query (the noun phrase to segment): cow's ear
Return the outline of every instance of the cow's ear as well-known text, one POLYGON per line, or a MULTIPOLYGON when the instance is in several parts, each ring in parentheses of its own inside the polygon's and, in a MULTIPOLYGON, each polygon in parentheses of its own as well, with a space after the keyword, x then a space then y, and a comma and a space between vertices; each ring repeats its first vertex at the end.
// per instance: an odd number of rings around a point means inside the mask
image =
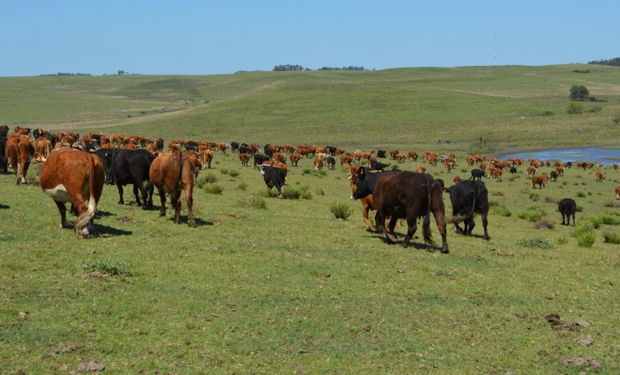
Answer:
POLYGON ((360 167, 359 170, 358 176, 360 179, 364 179, 366 175, 366 172, 364 167, 360 167))

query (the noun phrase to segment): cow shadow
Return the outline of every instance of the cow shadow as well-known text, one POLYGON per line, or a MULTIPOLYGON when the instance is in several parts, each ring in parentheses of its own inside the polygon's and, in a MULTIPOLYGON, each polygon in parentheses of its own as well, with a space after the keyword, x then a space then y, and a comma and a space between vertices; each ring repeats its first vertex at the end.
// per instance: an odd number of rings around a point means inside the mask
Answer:
MULTIPOLYGON (((430 245, 425 243, 418 235, 414 235, 414 236, 408 244, 408 248, 413 248, 417 250, 424 250, 428 252, 442 251, 441 242, 440 238, 440 245, 430 245)), ((390 244, 382 233, 374 233, 371 235, 365 237, 372 238, 379 239, 386 245, 401 246, 402 240, 406 237, 406 233, 398 233, 396 232, 392 234, 400 240, 397 242, 390 244)))
POLYGON ((0 209, 8 209, 11 207, 8 205, 0 204, 0 209))
MULTIPOLYGON (((206 226, 213 226, 214 222, 194 217, 194 219, 195 227, 206 226)), ((188 216, 186 215, 181 215, 180 218, 180 224, 187 224, 188 220, 188 216)), ((169 221, 174 222, 174 215, 173 215, 169 217, 169 221)))
POLYGON ((102 211, 98 210, 96 214, 96 218, 108 217, 112 216, 116 216, 116 214, 110 212, 104 211, 102 211))
POLYGON ((131 235, 134 233, 133 232, 120 229, 96 223, 93 225, 95 226, 95 230, 98 236, 101 237, 107 237, 120 236, 131 235))

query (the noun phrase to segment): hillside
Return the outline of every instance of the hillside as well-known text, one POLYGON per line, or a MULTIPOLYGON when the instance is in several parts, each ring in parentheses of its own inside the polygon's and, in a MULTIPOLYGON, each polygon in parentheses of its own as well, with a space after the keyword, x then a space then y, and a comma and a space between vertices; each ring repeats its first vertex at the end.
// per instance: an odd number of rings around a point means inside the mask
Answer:
POLYGON ((209 76, 140 76, 0 78, 0 123, 23 126, 108 132, 154 136, 231 141, 334 143, 346 147, 394 147, 414 145, 436 146, 439 140, 450 143, 440 146, 446 150, 467 150, 470 138, 490 135, 503 141, 506 147, 529 148, 609 144, 620 137, 620 128, 610 120, 620 109, 620 68, 588 65, 560 65, 556 66, 528 67, 524 66, 396 69, 369 72, 361 71, 262 72, 209 76), (584 103, 585 112, 580 115, 566 115, 569 89, 574 84, 585 85, 595 97, 608 102, 584 103), (572 71, 590 69, 591 73, 583 75, 572 71), (594 107, 602 107, 599 113, 587 112, 594 107), (540 116, 545 111, 554 112, 553 116, 540 116))

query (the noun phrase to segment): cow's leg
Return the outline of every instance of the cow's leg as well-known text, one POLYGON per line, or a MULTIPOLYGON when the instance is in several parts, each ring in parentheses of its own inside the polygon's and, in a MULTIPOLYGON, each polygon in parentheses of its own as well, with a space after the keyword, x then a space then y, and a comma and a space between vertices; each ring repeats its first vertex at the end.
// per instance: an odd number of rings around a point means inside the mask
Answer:
POLYGON ((121 184, 117 184, 118 191, 119 193, 119 198, 120 196, 118 203, 119 205, 123 205, 124 204, 123 193, 123 188, 121 184))
POLYGON ((386 217, 385 220, 388 221, 389 221, 389 232, 390 234, 394 234, 394 232, 398 219, 396 216, 391 216, 393 217, 386 217))
POLYGON ((377 231, 377 228, 373 225, 369 219, 369 214, 370 208, 368 204, 362 201, 363 215, 363 219, 366 225, 368 230, 375 232, 377 231))
POLYGON ((446 230, 445 213, 445 209, 442 201, 439 207, 433 207, 432 211, 439 231, 442 238, 442 248, 441 252, 444 254, 449 254, 449 250, 447 241, 446 230))
POLYGON ((54 201, 56 204, 60 213, 61 217, 61 222, 60 227, 63 228, 71 228, 72 226, 67 222, 66 217, 66 207, 64 202, 56 201, 54 201))
MULTIPOLYGON (((141 189, 138 187, 138 183, 135 181, 134 180, 133 187, 133 191, 137 205, 140 206, 141 204, 139 193, 141 189)), ((144 203, 146 204, 146 200, 144 203)), ((144 206, 143 209, 145 209, 144 206)), ((143 196, 144 198, 144 195, 143 196)))
POLYGON ((392 244, 397 240, 395 236, 394 236, 388 232, 385 226, 385 217, 382 212, 381 208, 378 208, 375 217, 375 222, 380 231, 384 234, 388 243, 388 244, 392 244))
MULTIPOLYGON (((191 186, 185 186, 185 193, 187 202, 188 210, 188 226, 190 227, 194 227, 195 225, 195 221, 193 215, 193 185, 191 186)), ((179 203, 179 207, 181 205, 180 201, 179 203)))
MULTIPOLYGON (((148 200, 147 209, 153 209, 153 200, 154 186, 151 185, 147 192, 145 188, 145 190, 148 195, 148 200)), ((146 196, 145 199, 146 201, 146 196)))
MULTIPOLYGON (((576 226, 575 219, 575 214, 573 211, 572 215, 573 219, 573 226, 576 226)), ((568 224, 566 225, 570 225, 570 215, 568 218, 568 224)))
MULTIPOLYGON (((462 228, 458 225, 458 222, 455 222, 454 225, 458 233, 459 233, 463 234, 464 232, 462 228)), ((458 212, 455 205, 453 205, 452 212, 452 216, 455 217, 458 215, 458 212)))
POLYGON ((180 222, 181 206, 181 190, 176 188, 171 197, 172 203, 175 210, 175 221, 174 219, 175 224, 179 224, 180 222))
POLYGON ((416 208, 412 208, 407 210, 407 219, 408 229, 407 234, 401 245, 404 248, 406 248, 413 237, 417 229, 417 216, 418 210, 416 208))
POLYGON ((483 212, 481 215, 482 222, 484 231, 484 237, 482 237, 486 240, 490 240, 487 229, 488 221, 487 217, 488 213, 487 212, 483 212))
POLYGON ((165 192, 163 188, 159 188, 158 186, 158 192, 160 196, 160 211, 159 216, 161 217, 165 216, 166 212, 165 206, 166 198, 165 192))

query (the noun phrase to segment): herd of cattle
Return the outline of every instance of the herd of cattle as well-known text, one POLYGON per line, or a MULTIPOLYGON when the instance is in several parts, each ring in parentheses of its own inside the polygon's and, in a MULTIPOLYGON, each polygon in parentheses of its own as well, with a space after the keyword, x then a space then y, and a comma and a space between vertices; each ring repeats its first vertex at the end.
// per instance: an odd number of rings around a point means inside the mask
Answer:
MULTIPOLYGON (((93 234, 93 223, 104 184, 116 185, 119 193, 119 204, 124 204, 123 187, 131 183, 136 201, 144 210, 153 208, 153 189, 158 188, 161 203, 159 215, 165 216, 166 193, 170 196, 171 203, 175 211, 175 224, 180 222, 181 192, 185 191, 188 210, 188 225, 194 226, 194 219, 192 209, 194 180, 202 166, 210 168, 214 152, 226 153, 228 149, 237 154, 241 165, 247 166, 252 158, 255 169, 259 169, 268 188, 277 188, 281 199, 284 195, 288 168, 287 159, 294 168, 303 157, 312 158, 315 169, 320 170, 326 165, 331 169, 336 168, 336 157, 340 157, 340 166, 347 164, 352 197, 361 201, 364 222, 370 230, 382 232, 388 243, 396 242, 394 231, 398 219, 406 219, 408 230, 402 246, 406 248, 417 230, 418 218, 423 217, 422 231, 425 242, 433 244, 430 228, 430 214, 434 216, 442 240, 441 253, 449 253, 446 232, 445 208, 442 196, 444 192, 449 194, 452 207, 452 218, 447 220, 454 225, 459 233, 470 235, 475 226, 474 213, 480 214, 486 240, 490 239, 487 229, 489 205, 488 192, 482 177, 501 181, 505 169, 514 177, 519 166, 525 166, 533 187, 546 188, 549 180, 556 180, 574 164, 531 159, 527 162, 520 158, 512 158, 505 160, 477 155, 468 156, 464 162, 472 168, 470 179, 455 176, 450 187, 446 187, 443 181, 426 173, 426 165, 442 164, 446 172, 451 172, 457 163, 455 154, 438 154, 427 151, 420 156, 414 151, 405 154, 395 150, 379 150, 347 152, 343 148, 302 145, 265 145, 261 154, 258 144, 176 140, 169 143, 164 152, 164 139, 153 140, 139 136, 106 135, 94 132, 82 137, 72 132, 51 132, 40 128, 34 129, 17 127, 10 134, 8 126, 4 125, 0 127, 0 171, 7 175, 9 162, 14 171, 16 183, 25 183, 29 165, 32 158, 43 164, 39 176, 39 183, 44 193, 55 201, 61 216, 61 227, 73 227, 78 238, 86 238, 93 234), (423 161, 417 168, 417 172, 403 171, 381 162, 377 159, 390 159, 398 163, 423 161), (66 221, 66 202, 72 203, 71 211, 78 216, 72 226, 66 221), (376 210, 376 228, 368 218, 369 210, 376 210), (542 167, 551 167, 550 173, 537 174, 542 167)), ((576 205, 572 199, 564 199, 559 204, 559 209, 569 225, 571 215, 574 226, 576 205)), ((585 169, 597 167, 596 180, 602 182, 604 175, 601 164, 583 162, 574 166, 585 169)), ((620 199, 620 186, 615 189, 616 199, 620 199)))

